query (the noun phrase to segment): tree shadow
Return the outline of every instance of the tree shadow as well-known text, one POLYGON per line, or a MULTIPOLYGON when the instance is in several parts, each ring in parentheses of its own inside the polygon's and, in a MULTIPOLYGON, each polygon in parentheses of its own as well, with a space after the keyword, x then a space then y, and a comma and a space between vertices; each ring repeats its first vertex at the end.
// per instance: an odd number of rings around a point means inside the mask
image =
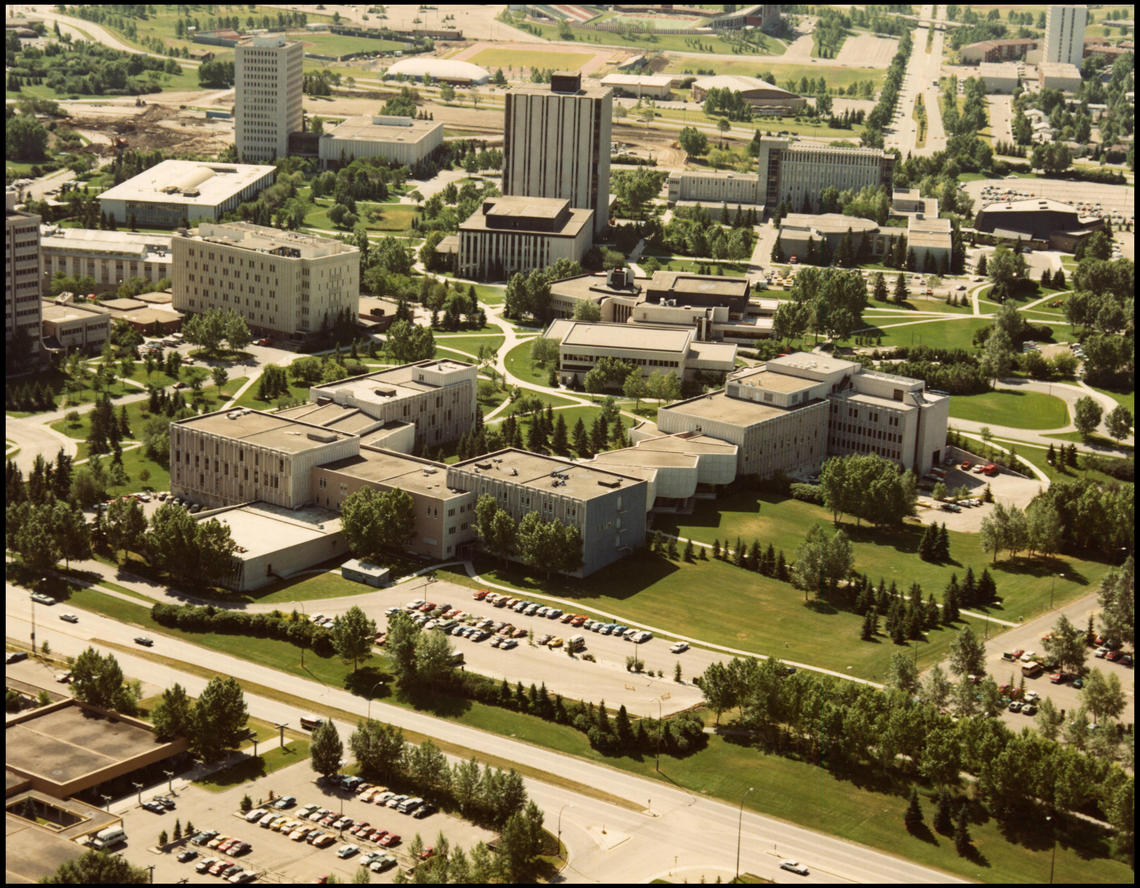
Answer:
POLYGON ((812 610, 817 613, 827 615, 832 615, 840 612, 836 606, 824 599, 815 598, 804 603, 805 608, 812 610))
POLYGON ((919 840, 935 846, 940 844, 937 838, 924 821, 911 828, 908 828, 908 833, 919 840))

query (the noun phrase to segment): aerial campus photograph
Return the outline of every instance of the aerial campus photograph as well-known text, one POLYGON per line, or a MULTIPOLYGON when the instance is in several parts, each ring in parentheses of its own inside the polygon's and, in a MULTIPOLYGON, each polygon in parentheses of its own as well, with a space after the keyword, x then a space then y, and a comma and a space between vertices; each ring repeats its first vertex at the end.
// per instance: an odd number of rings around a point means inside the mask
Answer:
POLYGON ((13 5, 6 6, 6 882, 11 883, 1134 883, 1134 7, 1130 5, 13 5))

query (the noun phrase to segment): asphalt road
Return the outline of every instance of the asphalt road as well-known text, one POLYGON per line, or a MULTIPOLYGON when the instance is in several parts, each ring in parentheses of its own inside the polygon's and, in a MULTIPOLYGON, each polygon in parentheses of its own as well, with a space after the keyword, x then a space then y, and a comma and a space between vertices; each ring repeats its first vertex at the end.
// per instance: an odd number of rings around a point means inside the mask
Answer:
MULTIPOLYGON (((372 717, 473 750, 485 750, 522 765, 601 789, 646 808, 633 810, 529 778, 527 789, 546 813, 548 827, 560 816, 562 837, 571 852, 567 881, 644 882, 674 870, 693 879, 731 876, 735 860, 738 807, 570 756, 380 702, 371 703, 372 717)), ((104 652, 113 651, 128 677, 145 677, 144 694, 180 682, 193 696, 201 692, 207 680, 179 669, 178 662, 208 663, 213 672, 253 682, 364 717, 370 703, 341 689, 215 652, 205 654, 198 646, 158 633, 150 633, 156 642, 148 657, 131 641, 139 630, 67 604, 37 608, 37 641, 47 640, 56 654, 77 655, 90 644, 104 652), (57 620, 64 607, 81 615, 75 626, 57 620)), ((953 877, 865 847, 748 811, 741 819, 741 869, 781 881, 800 881, 800 877, 778 871, 779 859, 794 856, 812 869, 811 881, 908 882, 914 883, 960 881, 953 877)), ((9 585, 5 603, 7 636, 24 641, 31 631, 27 592, 9 585)), ((252 716, 294 724, 300 713, 289 705, 247 693, 246 701, 252 716)), ((343 735, 353 727, 346 722, 339 726, 343 735)), ((667 780, 669 759, 663 766, 667 780)))

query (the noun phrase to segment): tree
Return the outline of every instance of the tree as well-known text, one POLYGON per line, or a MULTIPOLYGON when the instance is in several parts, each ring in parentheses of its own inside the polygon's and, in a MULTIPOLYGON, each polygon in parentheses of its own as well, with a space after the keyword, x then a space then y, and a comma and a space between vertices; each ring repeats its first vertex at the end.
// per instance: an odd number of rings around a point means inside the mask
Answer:
POLYGON ((681 148, 685 151, 688 157, 696 157, 705 154, 708 149, 708 140, 706 135, 701 131, 693 127, 685 127, 680 131, 678 140, 681 148))
POLYGON ((992 332, 986 340, 982 355, 979 361, 979 369, 988 379, 995 380, 1007 375, 1012 367, 1014 356, 1014 348, 1012 342, 1004 331, 997 329, 992 332))
POLYGON ((100 851, 89 850, 77 858, 64 863, 53 873, 41 881, 50 884, 146 884, 151 881, 146 867, 134 867, 121 855, 100 851))
POLYGON ((1084 686, 1081 692, 1085 708, 1093 715, 1094 723, 1106 718, 1117 719, 1124 710, 1126 702, 1118 675, 1114 672, 1106 675, 1099 670, 1093 670, 1085 677, 1084 686))
POLYGON ((575 320, 591 323, 601 322, 601 309, 597 304, 586 300, 581 300, 575 306, 573 314, 574 321, 575 320))
POLYGON ((442 632, 420 632, 416 639, 415 646, 415 682, 429 687, 439 687, 447 685, 456 669, 451 660, 455 652, 442 632))
POLYGON ((892 654, 886 682, 888 686, 898 689, 911 697, 919 691, 919 679, 917 667, 913 659, 907 652, 898 651, 892 654))
POLYGON ((172 687, 164 690, 160 701, 156 703, 152 711, 152 721, 157 739, 166 742, 189 733, 192 725, 192 714, 193 704, 183 687, 176 682, 172 687))
POLYGON ((1112 437, 1118 440, 1123 440, 1128 436, 1133 424, 1133 416, 1125 405, 1119 405, 1107 415, 1105 422, 1107 430, 1112 437))
POLYGON ((416 643, 420 630, 407 613, 401 611, 392 615, 388 621, 388 634, 386 642, 386 649, 400 682, 415 682, 415 663, 416 643))
POLYGON ((886 302, 888 298, 888 292, 883 273, 880 271, 876 273, 873 286, 873 298, 877 301, 886 302))
POLYGON ((702 674, 698 683, 707 704, 715 713, 715 724, 719 725, 720 714, 737 704, 737 691, 736 684, 728 667, 722 661, 716 661, 708 666, 702 674))
POLYGON ((916 788, 912 787, 912 790, 907 810, 904 816, 904 821, 908 832, 916 832, 922 825, 923 821, 921 809, 916 788))
POLYGON ((627 375, 623 385, 623 394, 628 398, 633 398, 635 401, 635 410, 639 408, 640 400, 647 395, 647 387, 645 379, 641 372, 632 372, 627 375))
POLYGON ((118 498, 108 505, 105 517, 105 528, 106 538, 113 552, 135 548, 142 548, 141 544, 147 527, 147 522, 139 502, 133 498, 118 498))
POLYGON ((1121 567, 1108 572, 1103 579, 1098 594, 1098 602, 1101 608, 1100 621, 1101 632, 1110 644, 1123 644, 1134 645, 1134 558, 1130 554, 1121 567))
POLYGON ((331 776, 339 771, 344 753, 344 746, 334 723, 331 719, 322 721, 312 732, 310 750, 310 757, 312 769, 326 778, 331 776))
POLYGON ((369 487, 364 487, 345 498, 341 506, 342 527, 353 553, 361 557, 379 558, 385 550, 401 548, 414 534, 415 505, 411 494, 398 488, 381 492, 369 487))
POLYGON ((1073 422, 1077 430, 1081 435, 1083 439, 1087 441, 1100 423, 1103 411, 1099 403, 1091 397, 1086 395, 1077 400, 1074 406, 1073 422))
POLYGON ((48 140, 48 133, 43 124, 32 114, 17 114, 8 118, 6 122, 6 159, 16 161, 39 161, 45 159, 48 140))
POLYGON ((357 723, 357 728, 350 737, 349 744, 354 756, 363 769, 386 781, 399 774, 405 743, 401 728, 372 720, 357 723))
POLYGON ((968 829, 968 812, 967 805, 963 803, 956 825, 954 840, 956 849, 959 854, 964 856, 969 853, 971 845, 971 838, 968 829))
POLYGON ((71 687, 75 698, 85 703, 104 708, 114 708, 115 702, 123 687, 123 672, 112 654, 102 657, 93 647, 89 647, 75 658, 71 669, 72 675, 71 687))
POLYGON ((981 675, 985 673, 985 648, 973 633, 969 626, 964 626, 952 642, 950 646, 950 669, 956 676, 981 675))
POLYGON ((214 676, 203 690, 194 707, 191 719, 191 748, 199 757, 208 762, 216 760, 224 750, 236 747, 244 735, 248 717, 243 691, 236 679, 231 676, 214 676))
POLYGON ((221 395, 221 390, 228 380, 228 373, 224 366, 219 365, 213 368, 212 373, 212 377, 216 387, 217 387, 219 396, 221 395))
POLYGON ((369 657, 377 630, 376 622, 368 617, 360 607, 354 605, 343 615, 335 618, 332 633, 333 646, 339 657, 353 660, 353 671, 356 671, 358 659, 369 657))
POLYGON ((1049 697, 1045 697, 1039 703, 1036 718, 1037 727, 1042 736, 1051 741, 1057 740, 1063 720, 1060 712, 1049 697))
POLYGON ((1061 668, 1068 671, 1079 673, 1083 672, 1087 651, 1083 630, 1075 626, 1062 612, 1048 638, 1043 641, 1044 648, 1051 658, 1055 659, 1061 668))
POLYGON ((435 350, 434 338, 430 328, 419 326, 406 320, 396 320, 389 329, 385 343, 385 348, 395 361, 401 364, 424 360, 431 357, 435 350))

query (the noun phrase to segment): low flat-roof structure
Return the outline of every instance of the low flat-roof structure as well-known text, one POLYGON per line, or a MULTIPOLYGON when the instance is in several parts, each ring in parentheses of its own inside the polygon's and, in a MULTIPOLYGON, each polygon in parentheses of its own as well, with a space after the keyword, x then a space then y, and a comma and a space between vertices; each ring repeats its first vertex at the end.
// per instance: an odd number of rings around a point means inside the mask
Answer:
POLYGON ((668 74, 651 75, 621 74, 613 73, 602 78, 601 85, 614 90, 615 94, 639 97, 647 96, 661 98, 668 98, 676 78, 668 74))
POLYGON ((594 210, 586 208, 573 208, 567 199, 523 196, 502 196, 488 199, 459 225, 458 274, 485 280, 505 279, 516 272, 528 273, 536 268, 545 268, 561 258, 580 261, 592 243, 594 210))
POLYGON ((979 66, 979 75, 983 81, 988 93, 1011 93, 1017 87, 1019 80, 1018 65, 1013 62, 982 62, 979 66))
POLYGON ((213 221, 273 183, 276 167, 269 165, 235 164, 179 160, 166 160, 103 192, 99 197, 102 211, 113 216, 121 226, 133 220, 140 226, 176 228, 185 220, 190 224, 202 220, 213 221))
POLYGON ((74 798, 63 800, 35 790, 13 790, 9 781, 9 790, 6 794, 5 855, 6 884, 39 883, 58 870, 60 866, 81 856, 86 849, 77 842, 104 829, 122 824, 121 817, 74 798), (23 816, 26 808, 30 808, 28 817, 23 816))
POLYGON ((322 428, 274 414, 238 408, 214 412, 181 420, 177 424, 185 428, 200 432, 216 434, 249 445, 274 451, 295 454, 323 447, 338 440, 352 438, 350 434, 322 428))
POLYGON ((367 115, 349 118, 321 135, 318 142, 318 155, 324 167, 364 157, 381 157, 392 162, 412 166, 430 154, 443 143, 443 123, 430 120, 416 120, 408 117, 387 115, 367 115))
POLYGON ((42 300, 42 329, 45 346, 50 349, 73 348, 90 351, 99 350, 110 336, 110 314, 87 305, 79 305, 69 302, 42 300))
POLYGON ((1082 80, 1080 70, 1074 64, 1057 62, 1042 62, 1038 67, 1039 86, 1043 89, 1055 89, 1064 92, 1076 92, 1080 88, 1082 80))

